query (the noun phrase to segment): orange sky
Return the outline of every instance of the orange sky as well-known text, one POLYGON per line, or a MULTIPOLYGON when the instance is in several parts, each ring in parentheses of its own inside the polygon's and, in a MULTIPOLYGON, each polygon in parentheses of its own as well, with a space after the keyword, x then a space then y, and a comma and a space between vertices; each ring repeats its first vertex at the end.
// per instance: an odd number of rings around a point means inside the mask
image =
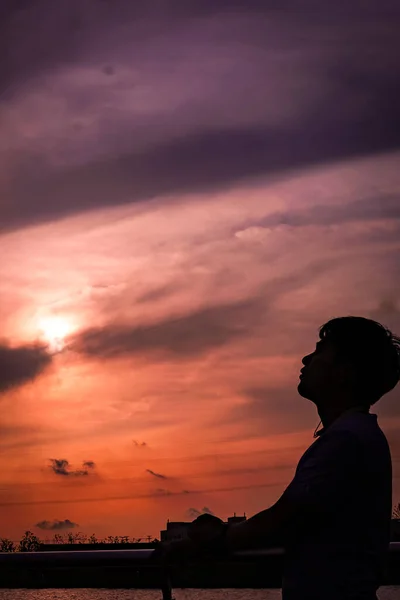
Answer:
MULTIPOLYGON (((0 38, 7 60, 0 71, 0 535, 17 540, 27 528, 44 538, 70 531, 106 535, 157 536, 168 520, 187 520, 206 508, 224 519, 234 512, 252 515, 273 503, 289 482, 301 453, 311 442, 318 419, 314 407, 296 393, 302 357, 314 349, 320 326, 332 317, 352 314, 374 318, 400 334, 399 282, 400 278, 398 75, 398 6, 361 7, 355 2, 280 2, 271 9, 261 0, 218 2, 214 0, 156 1, 39 0, 31 3, 6 2, 1 5, 0 38)), ((400 385, 375 407, 393 451, 395 499, 400 503, 400 385)))
MULTIPOLYGON (((0 476, 1 535, 17 539, 27 528, 46 538, 56 533, 35 528, 37 522, 70 519, 82 532, 100 535, 157 536, 167 520, 188 520, 205 506, 223 519, 235 512, 251 515, 273 502, 289 482, 302 451, 312 442, 312 433, 318 421, 314 407, 296 393, 301 357, 313 349, 320 324, 335 316, 354 314, 374 318, 399 332, 399 224, 383 206, 381 215, 358 210, 359 203, 372 207, 379 192, 389 197, 400 190, 399 154, 388 154, 294 172, 276 180, 260 179, 216 193, 170 197, 120 208, 101 209, 0 235, 1 320, 3 344, 19 348, 38 340, 55 354, 28 382, 10 387, 1 394, 0 476), (74 474, 88 461, 95 461, 85 475, 74 474), (69 461, 58 473, 51 459, 69 461), (276 224, 276 215, 286 216, 287 224, 276 224)), ((400 502, 399 448, 395 442, 400 426, 399 391, 397 387, 375 408, 392 445, 396 495, 400 502)))

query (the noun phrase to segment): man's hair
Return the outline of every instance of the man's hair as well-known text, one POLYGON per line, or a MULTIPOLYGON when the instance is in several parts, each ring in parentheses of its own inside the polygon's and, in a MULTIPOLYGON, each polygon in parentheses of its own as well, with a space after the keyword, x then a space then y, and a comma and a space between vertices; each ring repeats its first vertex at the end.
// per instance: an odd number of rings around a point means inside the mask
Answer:
POLYGON ((370 406, 375 403, 385 394, 392 390, 400 379, 400 338, 392 333, 387 327, 373 320, 362 317, 348 316, 332 319, 320 327, 319 335, 322 340, 332 343, 336 351, 338 360, 342 362, 350 363, 355 370, 357 386, 357 393, 360 397, 361 402, 370 406))

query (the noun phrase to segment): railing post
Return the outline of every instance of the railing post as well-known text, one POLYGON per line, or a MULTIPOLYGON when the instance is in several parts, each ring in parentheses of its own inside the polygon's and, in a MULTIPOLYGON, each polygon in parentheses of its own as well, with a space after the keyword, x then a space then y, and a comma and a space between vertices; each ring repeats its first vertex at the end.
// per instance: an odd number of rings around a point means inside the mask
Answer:
POLYGON ((172 596, 172 589, 171 580, 167 564, 163 564, 161 568, 162 585, 161 586, 162 596, 162 600, 174 600, 172 596))
POLYGON ((171 583, 169 577, 167 577, 164 581, 161 589, 162 593, 162 600, 173 600, 171 583))

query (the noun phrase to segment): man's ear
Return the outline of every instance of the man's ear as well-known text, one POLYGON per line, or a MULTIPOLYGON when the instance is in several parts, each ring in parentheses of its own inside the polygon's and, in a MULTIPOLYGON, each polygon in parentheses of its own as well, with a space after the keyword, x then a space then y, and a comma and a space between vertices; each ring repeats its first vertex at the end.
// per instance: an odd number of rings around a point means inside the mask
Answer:
POLYGON ((340 383, 351 387, 355 387, 357 383, 357 378, 352 364, 348 362, 344 362, 338 366, 338 378, 340 383))
POLYGON ((349 363, 342 361, 336 363, 336 375, 338 383, 347 383, 351 378, 352 369, 351 368, 349 363))
POLYGON ((336 375, 337 381, 340 385, 341 384, 347 383, 348 379, 348 366, 344 363, 340 363, 336 365, 336 375))

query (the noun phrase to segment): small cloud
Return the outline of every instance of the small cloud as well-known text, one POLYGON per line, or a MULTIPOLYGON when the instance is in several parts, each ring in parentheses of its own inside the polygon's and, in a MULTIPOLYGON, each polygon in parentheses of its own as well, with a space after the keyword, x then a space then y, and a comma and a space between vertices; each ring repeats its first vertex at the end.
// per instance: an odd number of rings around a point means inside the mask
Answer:
POLYGON ((208 507, 204 507, 200 510, 192 507, 186 511, 187 516, 191 518, 195 519, 198 517, 202 514, 207 514, 214 515, 214 514, 208 507))
POLYGON ((50 467, 53 471, 54 473, 58 475, 62 475, 66 476, 70 474, 68 470, 69 466, 69 462, 65 459, 50 459, 51 464, 50 467))
POLYGON ((166 479, 167 479, 167 476, 163 475, 164 474, 157 473, 149 469, 146 469, 146 472, 153 476, 157 478, 166 479))
POLYGON ((171 493, 172 492, 167 489, 162 488, 158 488, 155 490, 155 494, 158 495, 170 495, 171 493))
POLYGON ((95 462, 93 461, 87 461, 83 462, 83 467, 90 469, 94 469, 96 466, 95 462))
POLYGON ((138 442, 137 440, 133 440, 133 444, 137 447, 147 447, 148 445, 147 443, 143 441, 144 442, 138 442))
POLYGON ((396 299, 388 297, 383 299, 380 303, 378 307, 378 311, 383 313, 386 314, 398 314, 400 311, 400 309, 397 305, 396 299))
POLYGON ((78 524, 73 522, 68 519, 63 520, 56 520, 50 521, 44 520, 36 523, 35 527, 44 530, 59 530, 70 529, 78 527, 78 524))
POLYGON ((177 289, 176 284, 168 284, 163 286, 148 290, 139 296, 136 300, 137 303, 143 303, 160 300, 160 299, 164 299, 168 296, 172 295, 177 289))
POLYGON ((234 234, 235 237, 241 240, 253 242, 264 242, 271 233, 272 231, 270 228, 257 226, 252 226, 245 229, 237 231, 234 234))
POLYGON ((50 468, 56 475, 67 476, 86 476, 89 474, 89 470, 93 470, 96 466, 94 461, 84 461, 82 469, 75 470, 71 470, 70 465, 68 460, 64 459, 50 459, 50 468))
POLYGON ((106 65, 102 68, 102 72, 107 75, 111 75, 115 74, 115 68, 111 65, 106 65))

